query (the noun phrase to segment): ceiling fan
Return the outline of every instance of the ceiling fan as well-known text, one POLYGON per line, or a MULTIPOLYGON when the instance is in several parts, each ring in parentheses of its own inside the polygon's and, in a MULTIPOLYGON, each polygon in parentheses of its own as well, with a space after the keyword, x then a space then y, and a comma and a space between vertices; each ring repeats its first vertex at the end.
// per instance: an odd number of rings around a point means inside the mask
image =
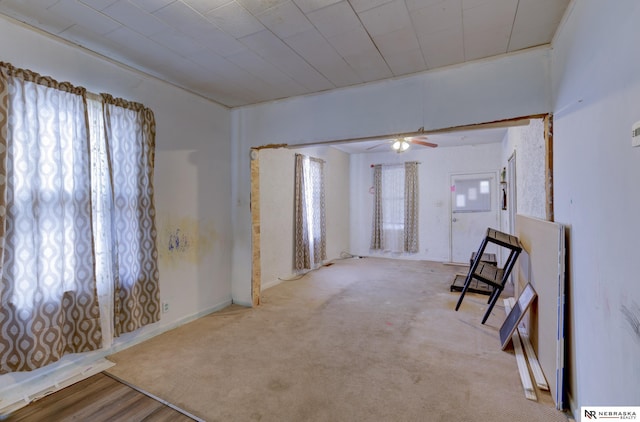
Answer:
POLYGON ((391 147, 395 152, 400 153, 405 151, 409 149, 412 144, 420 145, 422 146, 434 148, 438 146, 437 144, 425 141, 429 138, 425 135, 418 136, 401 137, 385 140, 378 144, 371 147, 367 148, 367 151, 372 150, 379 147, 383 145, 391 145, 391 147))

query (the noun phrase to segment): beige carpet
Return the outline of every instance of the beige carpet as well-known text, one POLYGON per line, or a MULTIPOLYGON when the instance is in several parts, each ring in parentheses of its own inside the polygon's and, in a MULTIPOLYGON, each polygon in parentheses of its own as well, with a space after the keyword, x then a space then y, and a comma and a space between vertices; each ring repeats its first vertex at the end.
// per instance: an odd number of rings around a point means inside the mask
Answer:
POLYGON ((431 262, 365 258, 342 260, 313 272, 299 280, 285 282, 264 292, 262 306, 252 309, 232 306, 109 357, 115 364, 110 373, 208 421, 520 421, 567 421, 566 415, 555 410, 549 392, 538 392, 538 402, 527 400, 524 395, 513 353, 500 348, 498 330, 504 318, 504 308, 497 306, 484 327, 480 322, 486 306, 487 296, 469 294, 457 313, 454 309, 459 293, 449 291, 449 285, 460 268, 431 262))

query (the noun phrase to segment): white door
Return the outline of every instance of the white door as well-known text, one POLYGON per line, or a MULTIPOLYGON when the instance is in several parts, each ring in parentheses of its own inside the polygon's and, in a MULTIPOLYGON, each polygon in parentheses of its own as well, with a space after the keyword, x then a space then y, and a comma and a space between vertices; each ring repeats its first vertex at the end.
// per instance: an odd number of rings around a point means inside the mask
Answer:
MULTIPOLYGON (((477 251, 486 233, 488 226, 500 230, 496 173, 477 173, 475 174, 459 174, 451 175, 451 216, 450 235, 451 254, 450 261, 468 264, 472 253, 477 251)), ((498 253, 494 245, 490 244, 484 253, 498 253)))

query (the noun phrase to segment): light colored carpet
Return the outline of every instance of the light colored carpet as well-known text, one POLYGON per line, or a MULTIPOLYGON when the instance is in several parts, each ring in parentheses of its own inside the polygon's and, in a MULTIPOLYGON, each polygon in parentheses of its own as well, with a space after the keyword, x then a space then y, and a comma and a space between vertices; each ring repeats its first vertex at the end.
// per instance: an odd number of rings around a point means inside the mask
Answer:
POLYGON ((480 324, 488 296, 468 294, 458 312, 453 311, 460 293, 449 291, 449 285, 460 268, 431 262, 365 258, 342 260, 313 272, 299 280, 284 282, 264 292, 262 306, 251 309, 233 306, 161 335, 110 357, 116 364, 110 373, 208 421, 520 421, 567 421, 566 415, 554 409, 552 397, 546 392, 538 392, 538 403, 524 398, 514 354, 501 350, 497 332, 505 317, 504 308, 496 306, 485 326, 480 324))

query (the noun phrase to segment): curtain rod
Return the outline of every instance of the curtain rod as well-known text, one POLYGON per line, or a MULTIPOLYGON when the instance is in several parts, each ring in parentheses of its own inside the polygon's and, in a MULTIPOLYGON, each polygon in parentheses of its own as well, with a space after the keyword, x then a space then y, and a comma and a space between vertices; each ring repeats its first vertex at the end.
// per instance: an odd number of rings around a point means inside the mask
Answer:
POLYGON ((406 161, 408 162, 397 163, 393 163, 375 164, 371 164, 370 167, 372 168, 376 166, 376 165, 385 166, 398 166, 403 165, 407 163, 411 163, 422 164, 421 162, 417 161, 406 161))

